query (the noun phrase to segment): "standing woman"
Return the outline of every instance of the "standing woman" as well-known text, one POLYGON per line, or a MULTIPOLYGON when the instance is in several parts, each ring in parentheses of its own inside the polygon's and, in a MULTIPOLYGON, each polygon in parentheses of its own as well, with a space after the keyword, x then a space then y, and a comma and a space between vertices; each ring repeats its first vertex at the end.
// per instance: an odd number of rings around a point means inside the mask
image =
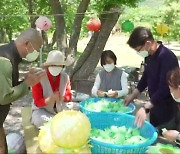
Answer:
POLYGON ((176 122, 176 130, 171 130, 163 132, 163 136, 167 138, 169 141, 173 141, 178 140, 179 143, 180 141, 180 68, 175 68, 175 69, 169 72, 167 78, 169 84, 169 88, 172 96, 175 101, 176 101, 178 108, 178 110, 175 118, 176 122))
POLYGON ((126 96, 128 93, 128 88, 127 77, 124 71, 120 69, 115 66, 116 64, 117 58, 115 54, 110 50, 107 50, 103 52, 101 56, 101 65, 104 69, 97 74, 94 85, 92 89, 92 95, 98 97, 107 97, 118 98, 124 96, 126 96))

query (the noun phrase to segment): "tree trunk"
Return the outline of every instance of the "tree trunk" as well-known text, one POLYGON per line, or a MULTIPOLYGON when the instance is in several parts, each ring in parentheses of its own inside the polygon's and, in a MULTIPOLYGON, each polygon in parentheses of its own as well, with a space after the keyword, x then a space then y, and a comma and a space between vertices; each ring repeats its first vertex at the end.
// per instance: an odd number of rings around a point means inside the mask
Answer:
POLYGON ((5 30, 7 34, 9 41, 12 41, 12 27, 11 29, 9 25, 6 25, 5 28, 5 30))
POLYGON ((93 49, 93 47, 94 47, 99 34, 99 32, 94 32, 91 38, 84 51, 81 55, 80 57, 76 63, 75 68, 74 66, 73 72, 71 72, 69 73, 71 77, 78 71, 79 71, 79 70, 88 58, 90 55, 93 49))
POLYGON ((57 33, 56 31, 57 41, 58 49, 59 49, 63 52, 65 52, 67 48, 67 42, 66 29, 65 25, 64 12, 61 6, 61 4, 59 0, 50 0, 51 7, 52 9, 52 13, 55 14, 55 18, 56 28, 57 33), (62 14, 60 15, 56 15, 57 14, 62 14))
MULTIPOLYGON (((28 4, 28 7, 29 15, 33 15, 33 0, 27 0, 28 4)), ((31 26, 33 28, 35 28, 35 21, 34 17, 30 16, 30 20, 29 18, 31 26)))
POLYGON ((8 41, 7 34, 6 36, 6 31, 2 28, 0 31, 0 37, 1 35, 0 39, 0 43, 7 43, 8 41))
POLYGON ((42 37, 44 41, 43 40, 43 44, 44 48, 48 50, 49 45, 48 44, 48 37, 46 32, 44 31, 42 31, 42 37))
MULTIPOLYGON (((113 10, 113 13, 109 14, 102 15, 101 18, 102 16, 101 22, 102 20, 102 26, 98 35, 97 38, 92 41, 92 39, 96 33, 93 35, 85 50, 87 50, 86 53, 83 53, 79 60, 79 61, 83 61, 81 66, 78 66, 78 67, 79 69, 75 69, 73 74, 72 77, 72 81, 76 80, 77 79, 88 79, 88 78, 93 72, 97 65, 104 48, 107 41, 112 30, 114 26, 117 22, 119 18, 120 12, 119 10, 113 10), (83 58, 84 59, 86 60, 84 62, 83 58), (84 58, 85 57, 86 57, 88 58, 84 58)), ((77 62, 77 65, 79 63, 81 62, 77 62)), ((77 68, 77 66, 76 67, 74 68, 77 68)))
POLYGON ((56 34, 56 29, 53 34, 52 38, 49 44, 48 43, 49 49, 53 49, 54 44, 56 43, 56 37, 57 39, 56 34))
POLYGON ((90 0, 82 0, 77 10, 77 14, 76 14, 73 27, 72 34, 69 41, 69 45, 68 54, 71 54, 76 55, 77 49, 77 45, 81 29, 81 27, 82 21, 84 17, 84 13, 85 13, 88 7, 90 0))

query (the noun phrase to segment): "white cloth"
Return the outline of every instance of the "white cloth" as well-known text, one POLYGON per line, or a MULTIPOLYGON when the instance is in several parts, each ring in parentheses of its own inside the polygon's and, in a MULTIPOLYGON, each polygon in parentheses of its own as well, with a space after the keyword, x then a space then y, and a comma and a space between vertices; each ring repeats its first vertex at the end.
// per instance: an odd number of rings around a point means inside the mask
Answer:
MULTIPOLYGON (((118 94, 117 98, 124 96, 128 94, 128 87, 127 76, 125 72, 122 72, 121 79, 120 78, 121 82, 122 90, 118 90, 118 92, 117 90, 118 94)), ((92 91, 91 91, 93 96, 98 97, 97 92, 99 89, 101 81, 99 74, 96 76, 96 77, 94 85, 92 89, 92 91)))
POLYGON ((42 126, 43 126, 43 124, 49 121, 49 120, 55 115, 48 112, 48 111, 43 108, 39 108, 41 109, 35 110, 32 112, 31 123, 33 124, 38 128, 42 126))
POLYGON ((73 102, 77 102, 82 101, 89 98, 90 96, 88 94, 77 92, 78 93, 74 92, 72 99, 73 102))

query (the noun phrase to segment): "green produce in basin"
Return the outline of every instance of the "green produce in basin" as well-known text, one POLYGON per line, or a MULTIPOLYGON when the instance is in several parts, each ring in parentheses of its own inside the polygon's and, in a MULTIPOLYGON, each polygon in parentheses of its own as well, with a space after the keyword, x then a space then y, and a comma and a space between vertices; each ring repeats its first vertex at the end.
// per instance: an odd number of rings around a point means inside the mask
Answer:
POLYGON ((85 108, 88 110, 98 112, 122 112, 122 113, 129 112, 131 109, 123 104, 123 100, 120 100, 116 102, 113 102, 107 99, 103 99, 97 102, 86 102, 85 104, 85 108))
POLYGON ((172 146, 173 145, 167 144, 161 144, 159 143, 153 146, 149 146, 146 152, 146 154, 180 154, 180 148, 172 146))
POLYGON ((113 144, 126 145, 139 144, 144 142, 148 140, 148 138, 145 138, 140 135, 140 132, 138 128, 127 128, 124 126, 119 127, 115 126, 111 126, 110 128, 106 128, 103 130, 95 128, 94 127, 91 131, 91 138, 96 140, 104 142, 113 144))

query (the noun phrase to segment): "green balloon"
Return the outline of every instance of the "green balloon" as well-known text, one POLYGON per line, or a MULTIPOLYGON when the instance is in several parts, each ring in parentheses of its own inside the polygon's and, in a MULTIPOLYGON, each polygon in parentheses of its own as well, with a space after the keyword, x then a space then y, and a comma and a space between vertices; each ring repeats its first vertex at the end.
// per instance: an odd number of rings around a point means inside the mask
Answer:
POLYGON ((129 32, 133 30, 134 29, 134 25, 131 21, 127 20, 126 21, 122 23, 122 30, 125 32, 129 32))

